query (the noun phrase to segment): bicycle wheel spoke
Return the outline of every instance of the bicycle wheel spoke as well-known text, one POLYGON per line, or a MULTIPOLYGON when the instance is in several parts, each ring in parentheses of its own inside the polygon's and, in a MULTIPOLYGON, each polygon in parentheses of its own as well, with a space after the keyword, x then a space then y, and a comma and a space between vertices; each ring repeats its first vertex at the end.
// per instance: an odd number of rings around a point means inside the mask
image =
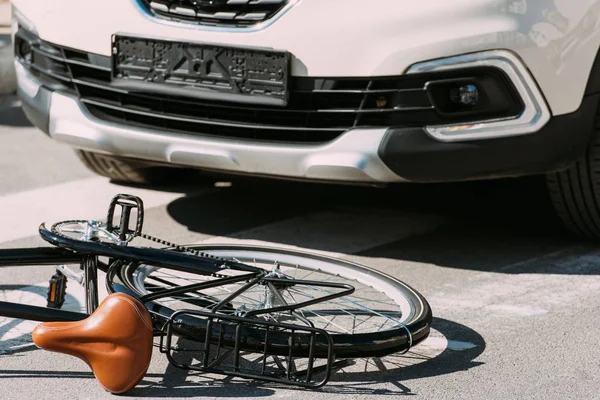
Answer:
MULTIPOLYGON (((357 317, 357 316, 346 309, 342 308, 339 310, 346 314, 351 316, 353 320, 353 329, 368 321, 369 318, 365 319, 358 318, 357 317), (358 325, 354 325, 354 323, 356 319, 357 319, 360 321, 361 321, 358 325)), ((290 293, 291 294, 291 290, 288 290, 290 293)), ((307 296, 309 295, 303 294, 307 296)), ((313 298, 315 297, 309 296, 313 298)), ((307 311, 311 311, 313 310, 309 310, 307 311)))
POLYGON ((347 329, 342 327, 337 324, 334 323, 333 320, 336 317, 334 316, 331 320, 327 320, 326 318, 315 311, 310 309, 305 309, 304 311, 308 312, 313 314, 319 318, 326 321, 327 323, 328 324, 321 328, 326 330, 329 325, 333 325, 335 326, 346 333, 352 333, 347 329))
MULTIPOLYGON (((243 291, 238 290, 247 283, 242 281, 220 286, 211 287, 192 294, 184 294, 158 300, 176 310, 178 302, 183 302, 184 308, 189 306, 207 309, 236 293, 236 297, 230 299, 226 310, 238 312, 242 315, 246 312, 259 311, 278 306, 282 303, 297 307, 290 311, 270 313, 259 313, 260 317, 268 321, 309 324, 332 333, 353 335, 399 328, 406 317, 409 304, 400 303, 377 285, 377 281, 362 283, 352 272, 352 266, 346 273, 326 268, 316 267, 298 262, 298 256, 292 256, 293 262, 286 262, 285 253, 273 253, 271 257, 260 257, 265 254, 258 249, 238 252, 233 251, 224 258, 243 264, 247 264, 264 270, 266 274, 280 279, 268 284, 259 282, 243 291), (309 280, 325 284, 334 283, 349 284, 355 288, 354 292, 346 296, 329 298, 340 290, 335 287, 306 284, 300 282, 309 280), (281 284, 289 278, 291 285, 281 284), (306 302, 311 302, 310 306, 301 306, 306 302), (318 298, 327 298, 319 303, 318 298)), ((147 275, 148 287, 141 289, 155 291, 165 287, 193 284, 197 282, 208 282, 223 276, 220 272, 218 276, 196 274, 155 267, 149 267, 147 275)), ((237 271, 224 270, 225 275, 235 274, 237 271)), ((213 255, 223 257, 218 251, 213 255)), ((145 281, 142 274, 141 282, 145 281)))
MULTIPOLYGON (((382 330, 383 326, 385 326, 388 322, 392 321, 397 323, 397 321, 389 316, 371 309, 364 306, 360 305, 362 310, 367 310, 367 311, 384 319, 383 323, 379 324, 372 324, 378 327, 378 331, 382 330)), ((330 303, 335 304, 340 306, 340 310, 356 318, 356 314, 350 313, 347 309, 343 307, 346 304, 342 303, 347 301, 347 299, 343 298, 342 301, 330 300, 330 303)), ((368 321, 362 318, 360 323, 357 327, 368 321)), ((314 298, 314 297, 302 292, 299 292, 303 295, 314 298)), ((353 305, 357 305, 358 303, 352 301, 348 301, 353 305)), ((371 319, 372 317, 368 318, 371 319)))

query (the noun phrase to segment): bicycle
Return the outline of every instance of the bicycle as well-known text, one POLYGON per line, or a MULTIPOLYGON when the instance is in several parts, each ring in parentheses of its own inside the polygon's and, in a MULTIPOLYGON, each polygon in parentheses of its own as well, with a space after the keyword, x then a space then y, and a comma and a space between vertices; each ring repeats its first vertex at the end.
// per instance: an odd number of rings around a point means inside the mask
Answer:
POLYGON ((42 348, 74 355, 86 361, 103 387, 112 393, 125 393, 141 381, 149 365, 154 345, 176 367, 237 377, 315 388, 326 385, 333 372, 349 364, 353 358, 378 357, 406 351, 429 336, 432 314, 429 304, 418 292, 396 278, 348 261, 293 250, 241 245, 205 245, 181 246, 143 233, 144 209, 142 199, 121 193, 111 200, 106 220, 72 220, 55 223, 48 229, 43 223, 39 228, 39 235, 54 247, 11 249, 0 250, 0 266, 55 265, 57 273, 50 279, 47 308, 0 301, 0 316, 43 322, 33 332, 34 343, 42 348), (86 313, 61 310, 69 278, 84 284, 86 296, 86 313), (100 305, 98 299, 98 271, 105 272, 108 296, 100 305), (132 245, 142 240, 151 241, 161 247, 132 245), (193 352, 197 357, 186 363, 181 356, 193 352), (80 272, 69 268, 79 264, 80 272))

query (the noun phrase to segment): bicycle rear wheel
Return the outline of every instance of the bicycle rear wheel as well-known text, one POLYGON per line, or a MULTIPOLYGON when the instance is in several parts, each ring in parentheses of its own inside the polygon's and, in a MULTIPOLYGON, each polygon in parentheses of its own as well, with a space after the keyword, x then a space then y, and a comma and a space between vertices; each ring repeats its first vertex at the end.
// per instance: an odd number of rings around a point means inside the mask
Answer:
MULTIPOLYGON (((349 284, 356 288, 354 293, 299 309, 292 315, 285 313, 276 313, 260 316, 273 321, 311 325, 325 330, 331 335, 334 343, 334 351, 337 357, 379 357, 406 350, 428 337, 432 316, 430 307, 424 298, 411 287, 397 279, 367 267, 350 262, 314 254, 266 247, 224 245, 220 246, 189 246, 192 248, 217 257, 243 263, 270 271, 275 270, 282 276, 293 280, 307 280, 349 284)), ((208 274, 200 269, 191 268, 176 270, 139 263, 127 263, 120 268, 120 282, 135 295, 140 297, 162 290, 222 278, 239 272, 227 270, 217 276, 208 274)), ((289 284, 277 288, 255 285, 229 301, 223 312, 234 314, 271 307, 277 302, 298 303, 326 295, 329 291, 321 287, 289 284), (275 289, 279 295, 272 296, 275 289)), ((228 285, 154 300, 146 306, 157 315, 167 319, 174 312, 181 309, 209 310, 247 282, 238 282, 228 285)), ((206 333, 206 324, 201 318, 189 318, 179 333, 192 340, 206 333)), ((264 344, 260 339, 264 337, 258 331, 256 335, 249 335, 243 345, 248 352, 262 348, 264 344)), ((270 333, 269 344, 275 349, 287 342, 289 336, 270 333)), ((317 351, 316 357, 327 357, 326 348, 321 346, 322 352, 317 351)), ((114 281, 108 284, 114 290, 119 290, 114 281)), ((297 343, 304 343, 301 337, 297 343)))

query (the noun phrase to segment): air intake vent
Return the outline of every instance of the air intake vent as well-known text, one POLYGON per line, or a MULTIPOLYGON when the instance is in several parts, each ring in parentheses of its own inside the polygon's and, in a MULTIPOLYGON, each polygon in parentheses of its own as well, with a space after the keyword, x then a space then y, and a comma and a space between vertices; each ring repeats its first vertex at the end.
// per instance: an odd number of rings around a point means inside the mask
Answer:
POLYGON ((158 17, 179 21, 208 25, 221 26, 252 26, 267 21, 283 10, 291 2, 288 0, 137 0, 152 14, 158 17))

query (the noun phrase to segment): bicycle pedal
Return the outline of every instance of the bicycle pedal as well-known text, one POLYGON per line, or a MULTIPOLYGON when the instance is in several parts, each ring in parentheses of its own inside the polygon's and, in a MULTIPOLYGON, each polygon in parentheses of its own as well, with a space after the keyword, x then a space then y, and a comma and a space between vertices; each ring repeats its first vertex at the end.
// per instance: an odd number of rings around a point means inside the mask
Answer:
POLYGON ((66 297, 67 277, 63 274, 58 272, 50 278, 49 287, 47 297, 47 307, 49 308, 60 309, 63 305, 65 301, 66 297))
POLYGON ((135 237, 141 235, 144 219, 144 209, 143 202, 140 197, 126 194, 117 194, 111 201, 107 216, 106 225, 108 230, 118 234, 120 240, 126 243, 135 237), (134 229, 130 229, 130 221, 133 210, 137 212, 134 229), (114 226, 114 222, 117 212, 117 205, 120 209, 120 220, 119 225, 114 226))

